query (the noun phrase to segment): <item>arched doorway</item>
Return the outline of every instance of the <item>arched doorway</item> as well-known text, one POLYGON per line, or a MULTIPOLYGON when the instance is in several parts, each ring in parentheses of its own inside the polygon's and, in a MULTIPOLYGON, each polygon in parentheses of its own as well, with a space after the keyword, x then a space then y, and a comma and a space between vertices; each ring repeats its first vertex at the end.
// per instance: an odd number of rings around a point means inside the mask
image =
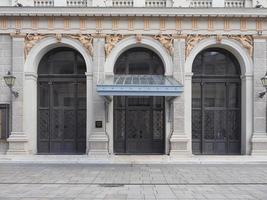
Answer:
POLYGON ((37 149, 38 153, 65 154, 77 154, 85 153, 86 145, 86 80, 85 75, 86 69, 86 65, 84 60, 80 53, 70 48, 57 48, 48 52, 41 60, 38 69, 38 106, 38 111, 37 115, 38 120, 37 149))
MULTIPOLYGON (((133 95, 129 96, 114 96, 114 153, 139 154, 164 154, 165 138, 165 97, 161 96, 136 96, 133 95)), ((136 82, 149 81, 145 77, 148 75, 164 75, 164 66, 162 61, 157 54, 150 50, 145 48, 138 47, 136 48, 131 48, 120 55, 115 64, 114 71, 115 76, 118 75, 137 75, 128 77, 132 79, 137 78, 136 82)), ((127 77, 123 79, 127 82, 127 77)), ((130 81, 135 82, 135 80, 128 80, 130 81)))
POLYGON ((236 58, 229 52, 225 50, 216 48, 211 48, 203 51, 198 54, 193 62, 192 95, 192 150, 194 154, 241 154, 241 95, 240 66, 236 58))

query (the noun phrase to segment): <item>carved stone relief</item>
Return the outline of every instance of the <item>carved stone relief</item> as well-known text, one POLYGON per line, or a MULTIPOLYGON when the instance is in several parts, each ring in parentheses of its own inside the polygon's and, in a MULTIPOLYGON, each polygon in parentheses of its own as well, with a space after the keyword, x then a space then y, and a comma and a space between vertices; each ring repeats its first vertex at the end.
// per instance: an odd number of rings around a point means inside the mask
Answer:
POLYGON ((157 34, 159 35, 155 35, 154 38, 155 39, 159 41, 166 49, 170 55, 173 55, 174 50, 173 43, 174 38, 170 35, 157 34))
POLYGON ((25 50, 24 48, 25 54, 25 58, 29 53, 30 51, 38 41, 44 38, 49 37, 55 37, 58 42, 62 42, 61 41, 63 37, 68 37, 80 41, 85 48, 89 51, 90 55, 93 55, 93 38, 91 35, 85 34, 87 35, 82 34, 72 35, 64 35, 59 33, 54 35, 48 34, 26 34, 25 39, 25 50))
POLYGON ((25 37, 25 46, 24 50, 25 58, 29 53, 30 51, 37 42, 42 39, 46 37, 46 35, 36 34, 27 34, 25 37))
POLYGON ((105 50, 106 56, 108 56, 112 50, 121 39, 123 39, 123 35, 119 34, 114 34, 112 35, 106 35, 106 36, 105 40, 106 38, 105 50))
POLYGON ((186 57, 188 57, 192 50, 201 40, 211 37, 215 37, 218 44, 220 44, 222 39, 224 38, 233 39, 241 43, 243 47, 247 49, 250 56, 252 57, 253 55, 253 37, 250 35, 188 35, 186 39, 186 57))
POLYGON ((186 57, 188 57, 193 48, 202 40, 210 36, 206 35, 188 35, 186 39, 186 57))
POLYGON ((228 37, 228 38, 236 40, 240 42, 243 46, 243 47, 247 49, 250 56, 252 57, 253 55, 253 37, 250 35, 230 35, 226 37, 228 37))
POLYGON ((89 52, 92 57, 93 53, 93 39, 94 39, 92 35, 88 34, 79 34, 75 35, 66 35, 66 37, 70 37, 70 38, 79 40, 83 45, 89 52))

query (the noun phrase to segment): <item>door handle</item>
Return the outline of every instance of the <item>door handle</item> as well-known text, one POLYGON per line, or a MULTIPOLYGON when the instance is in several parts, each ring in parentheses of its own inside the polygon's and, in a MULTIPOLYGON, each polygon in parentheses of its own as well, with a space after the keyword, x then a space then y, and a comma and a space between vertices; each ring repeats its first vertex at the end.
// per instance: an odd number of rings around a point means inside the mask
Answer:
POLYGON ((142 138, 142 131, 139 132, 140 138, 142 138))

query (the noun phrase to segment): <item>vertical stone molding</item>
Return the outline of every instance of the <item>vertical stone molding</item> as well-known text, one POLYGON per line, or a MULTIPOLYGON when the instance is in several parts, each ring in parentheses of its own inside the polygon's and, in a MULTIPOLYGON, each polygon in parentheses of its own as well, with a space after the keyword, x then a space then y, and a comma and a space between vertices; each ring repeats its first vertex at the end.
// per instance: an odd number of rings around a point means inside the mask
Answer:
POLYGON ((12 62, 11 73, 16 77, 16 81, 13 90, 19 92, 19 95, 16 99, 13 95, 12 108, 12 122, 11 133, 8 139, 7 140, 9 144, 9 148, 7 152, 7 154, 25 154, 27 153, 27 149, 26 145, 28 140, 23 130, 23 82, 24 60, 24 36, 23 36, 16 34, 12 35, 12 62))
POLYGON ((266 114, 266 95, 262 98, 259 97, 259 92, 261 92, 265 90, 262 85, 260 79, 264 76, 266 72, 267 60, 267 50, 266 39, 255 39, 254 42, 254 112, 253 117, 254 115, 253 122, 254 126, 252 141, 252 154, 255 155, 267 155, 267 147, 266 114))
MULTIPOLYGON (((90 78, 87 75, 87 89, 88 93, 87 96, 87 100, 88 104, 91 104, 91 109, 89 106, 87 107, 88 113, 91 113, 91 120, 87 119, 87 124, 91 124, 90 134, 88 132, 88 152, 89 156, 96 157, 100 157, 107 156, 109 151, 108 152, 108 147, 109 141, 108 136, 106 132, 106 128, 105 109, 105 104, 104 99, 100 97, 97 93, 96 89, 96 85, 100 82, 102 82, 104 78, 104 74, 105 52, 105 37, 100 35, 96 36, 93 42, 94 47, 93 64, 94 68, 93 69, 93 73, 90 78), (95 127, 95 121, 102 121, 102 127, 98 128, 95 127), (90 94, 92 96, 89 96, 89 92, 90 94)), ((89 126, 88 129, 89 132, 89 126)))
POLYGON ((192 73, 189 73, 184 75, 184 94, 177 98, 174 102, 174 126, 173 132, 170 141, 171 146, 170 147, 170 155, 173 156, 186 156, 191 155, 191 120, 184 120, 187 119, 191 119, 191 105, 189 104, 185 104, 185 99, 191 99, 191 91, 192 73))

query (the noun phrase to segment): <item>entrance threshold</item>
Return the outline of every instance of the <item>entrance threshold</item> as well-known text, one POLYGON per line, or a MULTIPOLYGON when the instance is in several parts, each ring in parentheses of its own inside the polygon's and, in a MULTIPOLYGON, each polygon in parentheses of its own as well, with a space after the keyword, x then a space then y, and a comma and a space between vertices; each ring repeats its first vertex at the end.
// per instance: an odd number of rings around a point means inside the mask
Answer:
POLYGON ((99 165, 104 164, 157 164, 215 164, 213 165, 220 164, 267 164, 267 156, 249 156, 251 155, 237 156, 187 156, 179 157, 181 156, 158 155, 108 155, 105 157, 94 157, 86 155, 0 155, 0 164, 9 163, 42 164, 95 164, 99 165))

